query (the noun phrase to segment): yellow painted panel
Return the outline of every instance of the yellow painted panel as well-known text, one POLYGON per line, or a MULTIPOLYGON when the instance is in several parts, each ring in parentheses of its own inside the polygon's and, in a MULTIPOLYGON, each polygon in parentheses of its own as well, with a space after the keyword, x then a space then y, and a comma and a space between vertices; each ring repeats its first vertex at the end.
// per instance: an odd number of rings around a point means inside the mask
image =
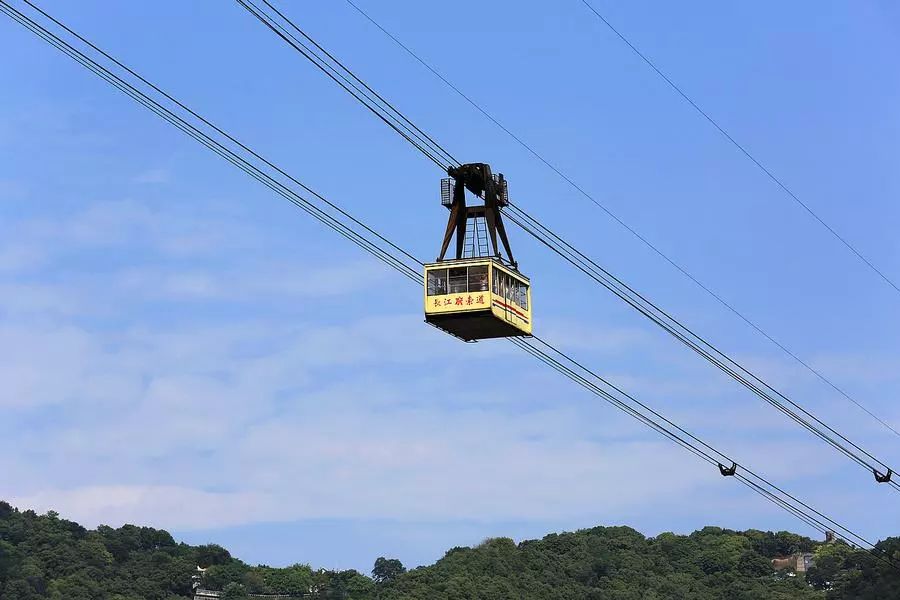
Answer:
MULTIPOLYGON (((523 309, 514 303, 499 296, 494 296, 492 300, 492 312, 494 316, 509 323, 519 329, 530 334, 532 330, 531 311, 523 309)), ((529 307, 530 305, 530 296, 529 298, 529 307)))

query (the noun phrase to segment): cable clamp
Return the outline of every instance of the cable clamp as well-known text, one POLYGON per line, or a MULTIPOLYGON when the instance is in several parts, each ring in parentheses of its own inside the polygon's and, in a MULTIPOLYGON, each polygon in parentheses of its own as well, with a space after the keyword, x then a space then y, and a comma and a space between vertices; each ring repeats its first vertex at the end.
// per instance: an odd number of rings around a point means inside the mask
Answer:
POLYGON ((731 467, 727 467, 720 463, 718 465, 721 475, 726 477, 730 477, 735 475, 737 467, 736 463, 732 462, 731 467))
POLYGON ((883 474, 878 471, 878 470, 873 468, 873 472, 875 479, 877 483, 887 483, 891 482, 891 480, 893 473, 891 469, 888 469, 887 473, 883 474))

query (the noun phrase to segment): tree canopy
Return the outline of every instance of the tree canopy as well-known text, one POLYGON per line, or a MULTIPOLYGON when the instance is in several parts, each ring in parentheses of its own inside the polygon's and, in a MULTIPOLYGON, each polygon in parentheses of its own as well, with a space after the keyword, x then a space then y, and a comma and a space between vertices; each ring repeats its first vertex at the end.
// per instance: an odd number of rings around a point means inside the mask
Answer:
POLYGON ((378 584, 389 584, 394 582, 401 575, 407 571, 399 559, 387 559, 383 557, 378 557, 375 562, 372 571, 372 578, 378 584))
POLYGON ((703 600, 723 598, 738 600, 870 600, 900 597, 900 571, 889 563, 900 564, 900 538, 890 538, 878 544, 878 557, 842 543, 826 544, 788 532, 734 531, 710 526, 689 535, 663 534, 649 538, 628 527, 599 527, 516 543, 508 538, 490 538, 474 548, 454 547, 433 565, 406 571, 399 560, 380 557, 375 561, 371 579, 355 571, 315 570, 305 563, 282 568, 247 565, 217 545, 192 546, 176 542, 166 531, 130 525, 89 530, 52 512, 41 515, 0 502, 0 597, 4 600, 173 600, 192 598, 192 578, 198 566, 205 568, 202 587, 223 591, 223 598, 242 599, 257 594, 288 594, 301 597, 359 600, 703 600), (770 560, 799 552, 814 553, 815 565, 805 576, 774 571, 770 560))

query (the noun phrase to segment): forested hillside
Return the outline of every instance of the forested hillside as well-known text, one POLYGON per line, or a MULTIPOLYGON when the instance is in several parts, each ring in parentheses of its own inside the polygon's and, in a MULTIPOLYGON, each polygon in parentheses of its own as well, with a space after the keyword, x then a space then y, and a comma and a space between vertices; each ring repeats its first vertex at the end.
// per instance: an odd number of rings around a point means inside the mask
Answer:
MULTIPOLYGON (((41 515, 0 502, 0 600, 145 600, 191 599, 192 577, 200 566, 208 568, 202 579, 204 588, 224 590, 226 600, 245 598, 254 593, 279 593, 307 597, 359 600, 587 600, 717 599, 752 600, 789 599, 900 599, 900 571, 866 553, 856 551, 842 543, 824 544, 791 533, 737 532, 709 527, 685 537, 667 533, 650 539, 627 527, 602 527, 517 543, 505 538, 490 539, 475 548, 454 548, 435 564, 406 572, 398 560, 378 558, 371 578, 354 571, 332 572, 299 565, 286 568, 252 567, 234 558, 223 548, 213 545, 196 547, 178 543, 165 531, 129 525, 116 529, 103 526, 90 531, 53 513, 41 515), (773 572, 771 558, 797 552, 814 552, 817 565, 805 577, 773 572)), ((885 555, 900 562, 900 539, 893 538, 878 545, 885 555)))
MULTIPOLYGON (((475 548, 455 548, 433 566, 412 570, 383 592, 383 598, 392 600, 503 599, 614 600, 727 599, 731 600, 900 598, 900 571, 891 573, 868 554, 856 552, 842 543, 825 545, 794 534, 753 531, 737 532, 709 527, 685 537, 667 533, 650 539, 628 527, 601 527, 572 533, 547 535, 544 539, 516 544, 505 538, 489 540, 475 548), (772 557, 814 550, 822 568, 812 569, 808 579, 785 572, 775 574, 771 566, 772 557), (839 582, 833 590, 829 582, 839 582)), ((900 540, 893 541, 893 549, 900 560, 900 540)))

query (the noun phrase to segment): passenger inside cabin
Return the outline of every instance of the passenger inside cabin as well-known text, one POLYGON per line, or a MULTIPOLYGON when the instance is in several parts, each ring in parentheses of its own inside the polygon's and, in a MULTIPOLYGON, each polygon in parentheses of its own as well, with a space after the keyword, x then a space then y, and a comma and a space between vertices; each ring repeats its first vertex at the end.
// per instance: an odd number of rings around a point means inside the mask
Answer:
POLYGON ((486 266, 481 266, 477 267, 469 267, 469 292, 482 292, 488 290, 488 274, 486 266))
POLYGON ((467 292, 467 286, 468 282, 467 271, 467 267, 460 267, 458 268, 453 268, 449 269, 449 294, 456 294, 467 292))
POLYGON ((447 294, 447 270, 445 269, 430 271, 428 275, 428 295, 443 295, 447 294))

